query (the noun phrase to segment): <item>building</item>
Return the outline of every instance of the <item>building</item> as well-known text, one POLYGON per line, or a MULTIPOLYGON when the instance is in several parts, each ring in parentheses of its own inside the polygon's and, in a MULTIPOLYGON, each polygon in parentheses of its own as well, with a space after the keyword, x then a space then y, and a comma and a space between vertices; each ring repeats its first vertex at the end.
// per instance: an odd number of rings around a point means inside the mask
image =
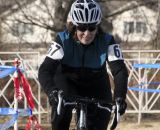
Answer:
MULTIPOLYGON (((48 45, 47 45, 52 39, 52 35, 54 31, 52 31, 46 27, 59 26, 58 24, 54 25, 53 19, 58 18, 54 16, 54 11, 53 7, 55 1, 45 0, 48 5, 47 9, 44 4, 44 0, 22 0, 21 3, 21 10, 16 3, 12 3, 12 6, 8 4, 9 10, 4 9, 0 14, 1 22, 1 39, 1 43, 6 46, 1 45, 4 50, 9 49, 13 46, 17 45, 17 50, 32 50, 37 50, 37 51, 46 49, 48 45), (25 19, 30 19, 34 20, 31 22, 25 19), (40 22, 33 22, 38 19, 40 22), (47 13, 51 11, 51 14, 47 13)), ((157 30, 157 23, 158 13, 154 9, 150 7, 150 3, 146 4, 135 1, 128 2, 126 1, 102 1, 103 12, 106 12, 105 16, 110 22, 109 26, 105 25, 104 28, 108 28, 115 36, 121 42, 127 44, 121 44, 124 45, 124 49, 147 49, 151 48, 148 43, 155 39, 157 30), (142 47, 147 44, 146 48, 141 48, 140 48, 140 44, 142 47), (135 45, 136 42, 136 47, 135 45)))
POLYGON ((124 2, 118 1, 120 2, 115 1, 111 1, 105 4, 109 5, 107 6, 109 9, 108 15, 104 16, 112 23, 112 32, 118 40, 120 42, 121 42, 124 49, 153 49, 153 43, 152 43, 155 39, 157 35, 158 14, 157 12, 158 8, 157 4, 158 5, 156 1, 151 1, 144 3, 141 1, 133 1, 129 2, 123 1, 124 2))
POLYGON ((49 5, 53 5, 53 3, 51 4, 49 0, 47 1, 46 2, 48 7, 48 12, 50 9, 52 14, 48 15, 48 13, 44 4, 42 4, 43 0, 32 0, 26 1, 28 0, 24 0, 19 3, 20 5, 21 3, 20 7, 17 3, 9 3, 14 5, 11 6, 10 4, 9 9, 8 11, 6 7, 0 14, 1 22, 1 42, 1 50, 8 50, 12 49, 12 51, 24 51, 22 50, 28 51, 32 50, 37 51, 35 50, 39 51, 47 48, 46 44, 50 42, 52 39, 51 34, 52 32, 48 29, 49 30, 46 29, 48 25, 52 26, 53 24, 53 20, 51 19, 51 15, 52 17, 54 13, 54 10, 52 10, 53 6, 48 6, 49 5), (33 21, 35 20, 39 22, 38 23, 33 21), (32 18, 32 21, 28 20, 32 18), (46 26, 44 26, 45 24, 46 22, 46 26))

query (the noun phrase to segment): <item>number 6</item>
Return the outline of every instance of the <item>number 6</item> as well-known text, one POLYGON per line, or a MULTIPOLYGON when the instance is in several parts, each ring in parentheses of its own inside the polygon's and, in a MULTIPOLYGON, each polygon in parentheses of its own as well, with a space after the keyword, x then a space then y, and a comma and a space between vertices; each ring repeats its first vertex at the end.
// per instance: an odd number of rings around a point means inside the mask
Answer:
POLYGON ((116 57, 119 58, 121 57, 121 53, 118 45, 115 45, 114 48, 114 52, 116 57))

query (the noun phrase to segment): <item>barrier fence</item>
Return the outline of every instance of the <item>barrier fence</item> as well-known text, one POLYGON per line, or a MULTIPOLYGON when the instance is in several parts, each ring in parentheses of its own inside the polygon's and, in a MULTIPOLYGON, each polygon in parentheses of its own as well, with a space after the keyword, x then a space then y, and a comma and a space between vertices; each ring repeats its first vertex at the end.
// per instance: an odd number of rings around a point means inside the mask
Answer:
MULTIPOLYGON (((160 60, 160 51, 154 50, 125 50, 123 51, 125 62, 129 72, 128 85, 128 91, 127 98, 128 106, 127 113, 137 113, 138 121, 139 124, 143 113, 160 113, 158 106, 160 102, 159 101, 160 91, 159 93, 160 83, 160 75, 159 71, 160 67, 159 68, 160 60)), ((38 120, 42 125, 45 124, 49 123, 50 119, 50 108, 48 102, 47 104, 47 99, 46 95, 42 92, 41 93, 40 85, 38 81, 37 72, 40 64, 40 60, 41 56, 40 56, 39 52, 0 52, 0 65, 12 65, 13 62, 15 58, 19 58, 22 62, 21 66, 24 70, 24 74, 28 79, 30 83, 32 90, 33 96, 35 103, 35 108, 33 112, 33 114, 37 115, 38 116, 38 120)), ((11 97, 13 97, 13 93, 9 92, 12 90, 13 82, 13 75, 9 75, 8 77, 4 79, 0 79, 0 101, 2 101, 2 103, 0 107, 3 107, 14 108, 15 100, 11 97)), ((25 97, 23 104, 20 104, 21 108, 27 108, 28 105, 25 97)), ((112 78, 112 76, 109 70, 108 68, 108 70, 111 78, 112 78)))
MULTIPOLYGON (((37 115, 38 117, 38 121, 36 121, 36 117, 34 116, 30 116, 28 125, 26 126, 26 130, 33 126, 29 124, 33 123, 33 119, 35 123, 41 123, 41 116, 43 113, 47 114, 46 106, 42 106, 41 101, 41 92, 39 83, 37 79, 37 75, 36 73, 39 63, 39 53, 35 52, 3 52, 5 53, 0 52, 0 73, 0 78, 4 79, 0 79, 0 100, 1 104, 0 107, 1 112, 4 112, 3 109, 8 107, 8 109, 14 108, 14 111, 16 111, 16 113, 12 114, 13 119, 12 117, 7 123, 6 121, 5 126, 8 126, 8 122, 15 122, 14 125, 14 130, 18 130, 18 124, 17 124, 19 115, 20 116, 22 116, 23 115, 19 113, 19 107, 24 109, 28 109, 28 105, 32 110, 33 115, 37 115), (18 85, 19 84, 24 87, 20 89, 20 90, 24 98, 23 101, 19 102, 15 96, 16 95, 14 92, 15 86, 15 81, 18 85), (13 66, 13 65, 15 58, 19 58, 21 62, 21 64, 20 68, 18 72, 19 76, 16 81, 15 80, 15 76, 13 76, 14 70, 15 72, 17 68, 13 66), (25 98, 30 94, 26 91, 29 91, 29 85, 30 84, 33 84, 31 85, 33 92, 32 90, 32 94, 34 101, 34 105, 30 102, 31 98, 31 95, 29 98, 25 98), (25 76, 24 78, 23 74, 20 72, 23 71, 25 75, 25 76), (28 85, 28 83, 27 79, 29 79, 30 83, 28 85), (24 86, 28 88, 25 89, 24 86), (26 79, 25 78, 26 76, 28 78, 26 79)), ((3 115, 3 113, 0 113, 0 115, 3 115)), ((38 125, 36 125, 36 126, 38 130, 38 125)))
POLYGON ((158 106, 160 102, 158 100, 160 95, 159 91, 160 87, 160 72, 159 74, 160 68, 160 50, 125 50, 124 53, 125 60, 127 67, 129 71, 129 81, 128 85, 129 89, 128 92, 127 99, 129 106, 128 110, 126 111, 129 113, 137 113, 138 117, 138 123, 140 123, 142 116, 143 113, 160 113, 160 110, 158 106))

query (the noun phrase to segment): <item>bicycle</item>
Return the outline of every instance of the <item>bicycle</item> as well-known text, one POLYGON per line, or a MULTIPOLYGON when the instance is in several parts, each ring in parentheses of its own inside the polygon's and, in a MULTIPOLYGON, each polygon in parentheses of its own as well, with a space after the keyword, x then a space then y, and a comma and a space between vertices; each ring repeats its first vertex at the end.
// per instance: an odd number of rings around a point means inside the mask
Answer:
MULTIPOLYGON (((58 100, 57 111, 57 115, 60 115, 62 110, 62 105, 63 107, 70 106, 77 111, 79 111, 80 112, 79 117, 74 118, 76 119, 75 123, 76 122, 75 128, 71 130, 87 130, 87 122, 86 118, 87 112, 87 105, 90 104, 95 104, 99 109, 103 109, 112 113, 114 113, 114 114, 111 125, 110 130, 115 130, 120 119, 120 114, 118 112, 119 108, 118 104, 108 103, 104 102, 106 101, 97 100, 92 98, 92 99, 86 97, 74 96, 70 97, 66 97, 63 95, 63 91, 59 91, 58 94, 58 100)), ((75 115, 77 115, 76 113, 75 115)))

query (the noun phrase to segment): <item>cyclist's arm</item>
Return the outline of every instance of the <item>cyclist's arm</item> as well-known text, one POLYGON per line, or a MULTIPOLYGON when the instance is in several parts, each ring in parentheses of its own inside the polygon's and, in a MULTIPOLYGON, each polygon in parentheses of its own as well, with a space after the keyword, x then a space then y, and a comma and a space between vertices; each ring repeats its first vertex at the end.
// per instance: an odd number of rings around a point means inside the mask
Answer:
POLYGON ((124 99, 126 98, 127 89, 128 77, 128 72, 126 66, 124 62, 123 56, 120 48, 120 45, 116 43, 113 37, 112 37, 110 41, 110 43, 108 49, 108 63, 111 70, 112 74, 114 78, 115 89, 114 90, 114 98, 121 97, 124 99))
POLYGON ((63 54, 63 50, 60 44, 57 43, 60 43, 60 39, 57 35, 57 37, 54 43, 53 41, 48 51, 47 55, 44 60, 42 64, 40 66, 38 73, 38 78, 42 88, 48 96, 53 90, 57 89, 53 87, 56 85, 54 83, 54 76, 56 72, 57 68, 60 63, 61 58, 62 60, 63 54))

